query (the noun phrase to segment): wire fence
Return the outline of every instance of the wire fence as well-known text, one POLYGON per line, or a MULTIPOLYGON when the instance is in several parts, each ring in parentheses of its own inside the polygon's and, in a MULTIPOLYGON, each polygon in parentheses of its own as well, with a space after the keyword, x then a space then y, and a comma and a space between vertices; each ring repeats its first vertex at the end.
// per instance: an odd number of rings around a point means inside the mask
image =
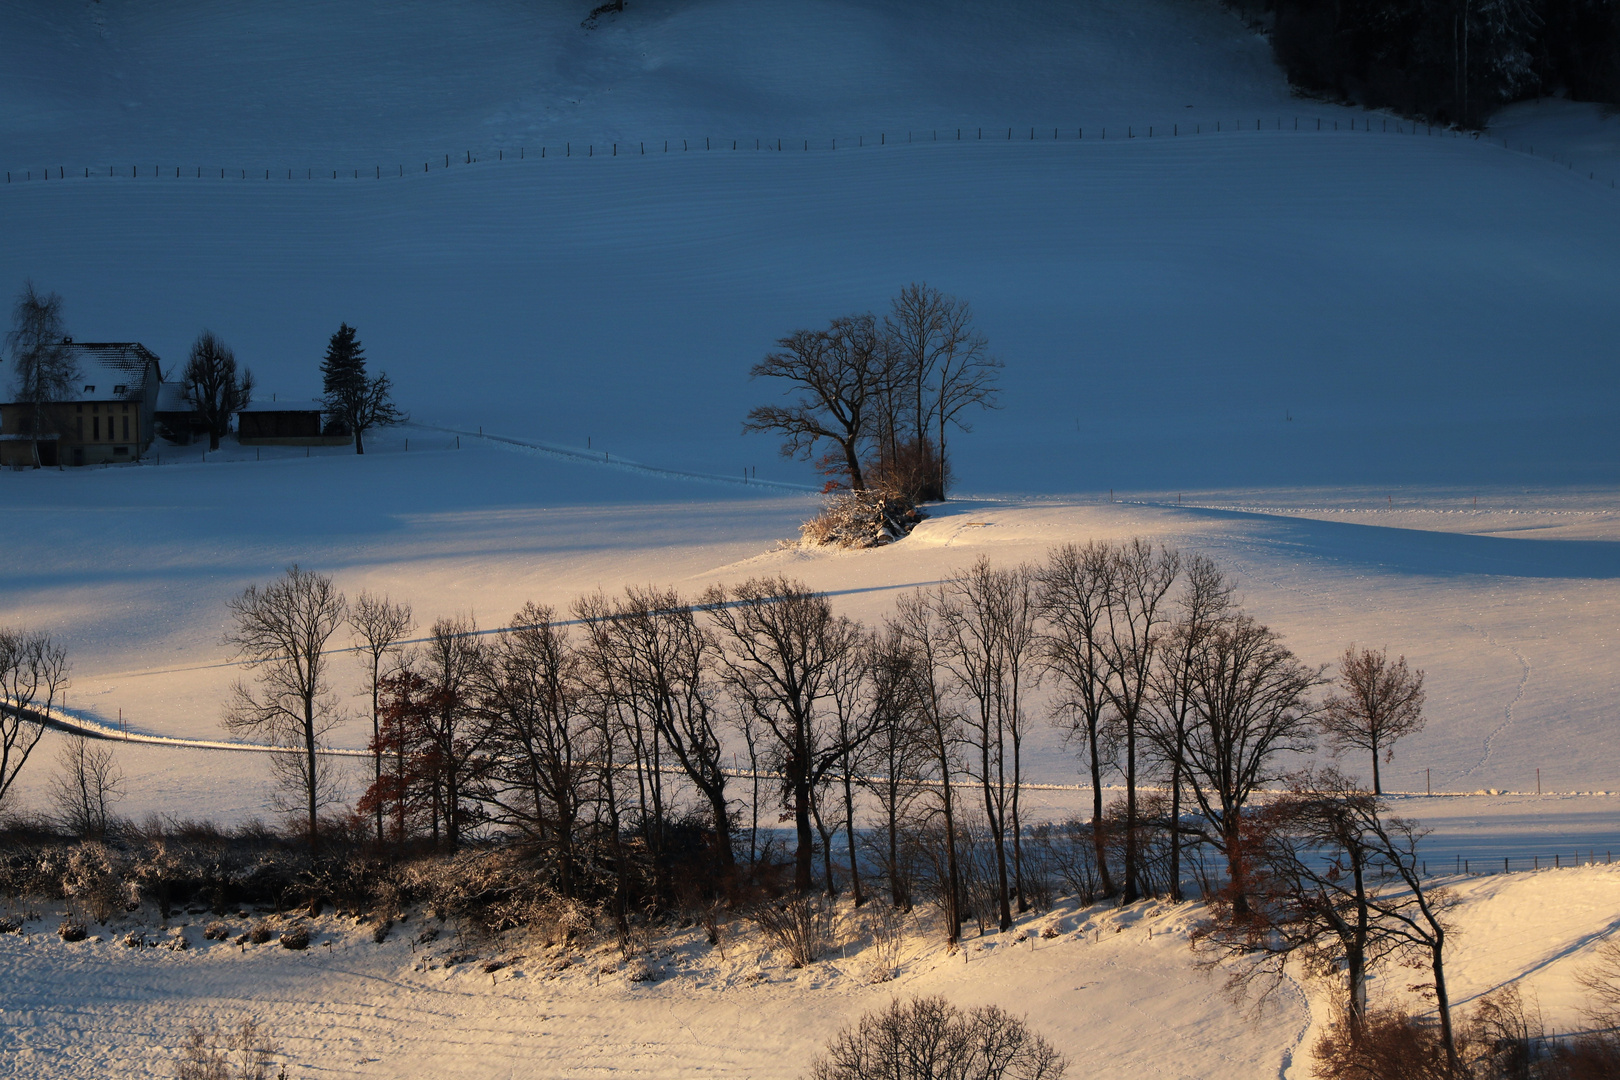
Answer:
POLYGON ((1424 875, 1447 874, 1462 876, 1476 876, 1613 864, 1612 850, 1589 848, 1585 851, 1538 853, 1498 856, 1473 856, 1455 855, 1454 863, 1436 864, 1432 869, 1426 860, 1423 864, 1424 875))
MULTIPOLYGON (((415 161, 341 166, 233 166, 142 163, 27 167, 5 171, 6 184, 127 179, 257 182, 399 180, 480 165, 534 163, 563 159, 610 159, 696 153, 831 153, 888 149, 921 144, 1110 142, 1207 137, 1242 133, 1379 134, 1388 136, 1467 139, 1577 170, 1574 160, 1524 142, 1513 144, 1508 138, 1390 117, 1278 117, 1145 125, 1081 126, 952 127, 813 139, 776 137, 720 138, 714 137, 548 144, 435 154, 423 161, 418 171, 415 161)), ((1616 179, 1584 168, 1591 181, 1616 189, 1616 179)))

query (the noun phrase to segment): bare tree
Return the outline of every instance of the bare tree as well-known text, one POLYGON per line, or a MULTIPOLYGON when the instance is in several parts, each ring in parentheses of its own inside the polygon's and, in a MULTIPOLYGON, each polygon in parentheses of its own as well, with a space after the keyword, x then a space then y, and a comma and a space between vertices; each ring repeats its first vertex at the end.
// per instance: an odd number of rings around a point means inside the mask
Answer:
POLYGON ((1090 774, 1092 793, 1091 832, 1102 892, 1112 896, 1115 890, 1108 864, 1101 774, 1113 755, 1104 721, 1107 707, 1106 610, 1113 592, 1116 566, 1111 546, 1093 540, 1084 545, 1067 544, 1052 550, 1045 565, 1037 571, 1039 611, 1046 628, 1040 645, 1043 667, 1059 686, 1053 702, 1055 719, 1067 724, 1069 738, 1080 741, 1090 774))
POLYGON ((910 825, 915 807, 924 794, 929 761, 928 726, 924 716, 923 681, 916 668, 919 660, 900 627, 891 622, 868 643, 875 729, 860 763, 864 772, 858 782, 876 798, 883 820, 882 864, 889 883, 891 905, 897 910, 909 910, 912 905, 911 876, 903 867, 900 843, 902 830, 910 825))
POLYGON ((1022 691, 1034 644, 1034 606, 1028 571, 1021 567, 1010 570, 995 569, 983 557, 955 579, 938 587, 934 601, 942 632, 940 657, 957 687, 967 696, 970 706, 965 713, 967 737, 976 767, 968 771, 979 783, 995 859, 1000 929, 1005 930, 1012 924, 1011 896, 1016 890, 1023 910, 1018 812, 1023 730, 1022 691), (1010 832, 1015 847, 1012 860, 1005 849, 1010 832))
POLYGON ((1211 918, 1195 930, 1194 944, 1229 962, 1228 989, 1246 991, 1258 987, 1261 1002, 1279 988, 1296 985, 1288 972, 1290 960, 1302 960, 1306 971, 1326 977, 1342 976, 1346 1019, 1358 1031, 1368 1016, 1366 985, 1370 969, 1400 945, 1375 916, 1372 900, 1390 884, 1376 843, 1364 823, 1380 810, 1372 797, 1332 770, 1299 774, 1287 791, 1254 811, 1244 824, 1250 863, 1247 916, 1236 915, 1229 894, 1211 897, 1211 918))
POLYGON ((1168 616, 1163 602, 1180 571, 1180 554, 1137 537, 1118 547, 1111 556, 1114 566, 1102 615, 1108 632, 1101 640, 1107 676, 1103 684, 1104 694, 1123 735, 1125 754, 1126 805, 1123 902, 1130 903, 1139 898, 1138 741, 1142 735, 1156 657, 1168 616))
POLYGON ((72 734, 65 737, 57 755, 59 771, 51 780, 51 793, 63 825, 72 833, 86 837, 105 837, 114 819, 112 808, 124 795, 124 774, 117 764, 111 747, 80 734, 72 734))
POLYGON ((203 330, 192 344, 182 378, 186 399, 200 418, 209 435, 211 450, 218 450, 222 437, 229 432, 232 418, 251 403, 254 380, 250 370, 243 368, 239 376, 233 350, 208 330, 203 330))
POLYGON ((513 827, 553 855, 557 890, 565 899, 577 896, 580 860, 577 833, 601 777, 599 729, 586 710, 580 658, 551 609, 530 603, 513 616, 512 628, 497 635, 487 650, 480 704, 491 727, 488 751, 489 764, 482 777, 479 796, 494 808, 496 822, 513 827))
POLYGON ((836 469, 848 476, 850 488, 863 491, 866 485, 859 459, 865 442, 873 433, 873 409, 889 381, 889 367, 875 318, 870 313, 834 319, 826 330, 800 330, 778 341, 779 351, 771 353, 751 370, 750 376, 784 379, 799 398, 790 406, 762 405, 750 410, 742 429, 746 432, 774 432, 783 435, 782 455, 808 458, 822 439, 833 441, 844 461, 836 469))
POLYGON ((1380 754, 1386 763, 1392 759, 1394 741, 1420 730, 1425 722, 1422 711, 1425 699, 1423 671, 1409 669, 1404 656, 1390 662, 1386 648, 1378 651, 1349 647, 1340 661, 1339 691, 1325 701, 1320 722, 1336 753, 1352 747, 1371 754, 1374 795, 1381 795, 1380 754))
MULTIPOLYGON (((366 666, 370 696, 374 769, 374 783, 382 777, 382 755, 380 719, 380 692, 386 658, 397 652, 405 637, 413 627, 412 611, 408 603, 394 604, 385 596, 378 597, 363 591, 357 598, 349 614, 349 622, 356 644, 356 651, 366 666)), ((383 805, 379 800, 375 810, 376 839, 380 845, 383 841, 383 805)))
POLYGON ((80 372, 69 345, 62 316, 63 299, 55 292, 41 294, 29 280, 14 302, 12 328, 6 336, 6 349, 10 353, 14 368, 12 380, 15 399, 29 407, 25 420, 28 430, 19 433, 33 439, 34 468, 41 467, 38 440, 57 434, 51 407, 70 398, 80 378, 80 372))
POLYGON ((830 680, 836 667, 859 643, 859 628, 850 621, 834 615, 826 597, 784 578, 749 580, 731 590, 714 587, 704 596, 704 605, 720 632, 722 650, 717 664, 722 679, 741 704, 770 732, 782 781, 784 801, 794 820, 796 836, 795 887, 801 894, 811 891, 815 840, 812 828, 812 801, 816 786, 846 750, 829 724, 822 703, 831 692, 830 680))
POLYGON ((1204 634, 1188 665, 1189 698, 1196 718, 1185 736, 1183 769, 1192 792, 1210 830, 1205 837, 1226 856, 1229 880, 1228 890, 1235 918, 1248 916, 1247 856, 1244 850, 1243 812, 1251 796, 1263 785, 1282 778, 1277 759, 1288 753, 1303 753, 1311 750, 1316 710, 1308 695, 1321 681, 1322 669, 1301 664, 1276 633, 1243 613, 1228 614, 1204 634))
POLYGON ((942 309, 942 344, 934 388, 941 499, 947 494, 946 485, 950 475, 947 429, 953 426, 964 432, 972 431, 963 414, 971 407, 998 409, 999 389, 996 385, 1003 363, 988 353, 988 340, 973 328, 971 310, 966 302, 946 297, 942 309))
POLYGON ((279 579, 262 588, 254 584, 227 603, 233 622, 223 641, 235 649, 235 658, 255 674, 256 690, 238 680, 225 715, 225 725, 232 731, 262 733, 274 745, 298 748, 299 754, 272 754, 272 763, 285 787, 301 792, 307 817, 308 840, 312 848, 318 844, 318 816, 321 805, 332 798, 331 784, 319 756, 324 738, 341 720, 335 699, 329 692, 326 645, 346 617, 347 601, 328 576, 302 570, 295 564, 279 579))
POLYGON ((697 621, 692 607, 673 590, 629 588, 603 627, 615 646, 612 652, 617 668, 617 686, 635 697, 689 781, 708 802, 715 835, 715 861, 720 875, 729 874, 735 866, 723 746, 711 669, 717 660, 717 646, 710 631, 697 621))
POLYGON ((952 425, 969 431, 962 414, 971 406, 997 408, 997 375, 1003 364, 988 354, 988 341, 974 326, 970 305, 923 283, 911 283, 894 298, 882 325, 894 373, 893 404, 886 410, 887 456, 897 461, 910 452, 917 460, 915 470, 921 472, 916 498, 934 501, 945 497, 949 477, 945 430, 952 425), (901 428, 905 428, 910 441, 902 443, 901 428))
POLYGON ((65 649, 45 634, 0 627, 0 806, 4 803, 19 773, 28 760, 44 732, 43 720, 61 703, 61 697, 69 685, 69 667, 65 649))
POLYGON ((442 822, 444 843, 451 852, 458 850, 463 836, 474 821, 474 788, 480 764, 480 756, 489 733, 476 711, 476 694, 483 655, 476 634, 476 625, 470 618, 437 619, 423 648, 421 673, 427 681, 429 706, 427 736, 433 768, 434 812, 432 822, 432 839, 437 846, 442 822))
POLYGON ((1188 727, 1194 715, 1194 667, 1207 638, 1232 606, 1234 587, 1224 573, 1206 555, 1194 554, 1187 560, 1184 582, 1177 600, 1177 616, 1161 648, 1159 662, 1152 676, 1154 684, 1147 732, 1170 775, 1171 801, 1168 828, 1170 835, 1169 883, 1173 900, 1182 900, 1181 879, 1183 773, 1188 727))
POLYGON ((910 691, 922 737, 929 769, 937 787, 938 815, 943 827, 943 862, 945 871, 940 888, 949 944, 955 945, 960 939, 964 908, 963 877, 958 851, 958 810, 952 778, 958 770, 958 757, 961 740, 961 720, 948 699, 942 652, 942 627, 930 598, 921 591, 902 595, 897 601, 895 615, 887 630, 910 655, 905 669, 912 683, 910 691))

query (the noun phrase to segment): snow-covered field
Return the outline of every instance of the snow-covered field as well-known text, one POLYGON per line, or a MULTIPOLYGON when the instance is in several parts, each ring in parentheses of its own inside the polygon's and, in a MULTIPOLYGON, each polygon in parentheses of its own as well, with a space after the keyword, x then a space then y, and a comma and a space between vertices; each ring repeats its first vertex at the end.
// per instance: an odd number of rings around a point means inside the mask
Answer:
MULTIPOLYGON (((136 468, 0 474, 0 621, 50 629, 71 649, 75 713, 154 735, 213 740, 233 670, 221 641, 226 598, 294 562, 414 604, 419 622, 467 612, 491 628, 530 598, 562 607, 581 592, 657 582, 690 591, 756 574, 788 573, 832 594, 841 611, 875 622, 900 590, 936 581, 982 554, 1001 564, 1038 559, 1055 542, 1146 535, 1213 555, 1240 577, 1246 604, 1310 662, 1332 662, 1349 642, 1389 646, 1429 672, 1429 727, 1401 744, 1385 779, 1404 792, 1398 808, 1430 824, 1433 864, 1598 853, 1620 847, 1615 641, 1620 619, 1620 472, 1613 351, 1620 329, 1620 194, 1585 173, 1620 173, 1617 122, 1598 108, 1549 102, 1507 109, 1493 133, 1537 155, 1291 96, 1263 40, 1203 0, 1000 4, 647 2, 582 31, 583 4, 458 4, 0 2, 0 164, 20 178, 0 190, 0 290, 28 278, 63 294, 80 340, 142 340, 174 368, 204 325, 226 338, 268 391, 308 397, 326 339, 341 319, 352 323, 416 420, 354 455, 156 448, 162 462, 136 468), (962 493, 900 545, 860 554, 777 549, 813 507, 810 473, 737 425, 768 392, 745 375, 778 335, 850 310, 876 309, 913 279, 969 298, 1006 369, 1004 406, 954 443, 962 493)), ((0 1059, 19 1076, 159 1075, 188 1020, 261 1011, 310 1075, 794 1075, 837 1026, 898 990, 1025 1010, 1088 1075, 1304 1076, 1305 998, 1253 1028, 1189 965, 1180 912, 1165 910, 1105 940, 914 958, 899 983, 872 988, 836 963, 745 987, 754 954, 718 961, 694 946, 653 986, 547 978, 540 954, 490 977, 418 970, 403 937, 381 948, 328 917, 329 952, 127 951, 110 940, 66 946, 44 933, 0 938, 0 1059), (1182 1050, 1169 1065, 1140 1042, 1143 1025, 1172 1026, 1182 1050)), ((1596 868, 1465 880, 1456 969, 1461 1000, 1525 974, 1555 1027, 1575 1023, 1571 971, 1620 917, 1615 873, 1596 868)), ((129 813, 238 820, 267 813, 270 788, 258 755, 128 744, 129 813)), ((1052 731, 1032 747, 1034 780, 1075 785, 1073 759, 1052 731)), ((1039 815, 1073 814, 1087 793, 1056 786, 1033 795, 1039 815)), ((17 797, 40 806, 51 746, 17 797)))

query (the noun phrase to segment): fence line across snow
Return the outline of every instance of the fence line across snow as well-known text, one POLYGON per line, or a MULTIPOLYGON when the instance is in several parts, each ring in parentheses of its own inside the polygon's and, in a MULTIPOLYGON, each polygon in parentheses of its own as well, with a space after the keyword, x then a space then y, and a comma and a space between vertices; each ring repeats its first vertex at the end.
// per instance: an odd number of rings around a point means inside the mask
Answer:
MULTIPOLYGON (((1573 161, 1547 153, 1537 154, 1533 144, 1510 145, 1509 139, 1397 118, 1370 115, 1345 119, 1304 116, 1225 120, 1205 122, 1138 125, 1114 126, 1111 140, 1108 126, 972 128, 956 127, 899 133, 879 132, 876 141, 868 134, 840 138, 691 138, 582 144, 582 152, 574 153, 572 141, 556 145, 501 147, 475 154, 470 150, 437 154, 422 162, 420 173, 410 164, 333 167, 159 165, 128 165, 80 166, 69 172, 64 165, 7 170, 5 183, 104 179, 308 181, 403 179, 462 166, 538 162, 557 158, 608 159, 678 153, 733 151, 816 153, 856 150, 875 150, 914 145, 947 143, 1098 142, 1209 136, 1244 132, 1329 133, 1466 138, 1576 169, 1573 161)), ((1589 180, 1616 188, 1616 180, 1587 169, 1589 180)))

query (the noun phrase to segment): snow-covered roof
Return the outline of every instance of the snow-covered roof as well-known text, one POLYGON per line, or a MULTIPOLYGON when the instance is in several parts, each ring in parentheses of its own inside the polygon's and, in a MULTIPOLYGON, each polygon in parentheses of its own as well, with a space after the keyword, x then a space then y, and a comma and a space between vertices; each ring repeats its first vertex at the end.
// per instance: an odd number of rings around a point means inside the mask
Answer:
POLYGON ((324 402, 318 400, 290 399, 260 400, 256 399, 239 412, 305 412, 312 411, 325 412, 324 402))
POLYGON ((154 378, 158 358, 139 343, 92 343, 70 342, 68 348, 79 369, 79 378, 74 386, 74 392, 65 400, 79 402, 104 401, 132 401, 142 397, 149 377, 154 378))
POLYGON ((192 407, 186 396, 185 383, 164 381, 160 383, 155 409, 158 413, 175 413, 192 411, 192 407))

